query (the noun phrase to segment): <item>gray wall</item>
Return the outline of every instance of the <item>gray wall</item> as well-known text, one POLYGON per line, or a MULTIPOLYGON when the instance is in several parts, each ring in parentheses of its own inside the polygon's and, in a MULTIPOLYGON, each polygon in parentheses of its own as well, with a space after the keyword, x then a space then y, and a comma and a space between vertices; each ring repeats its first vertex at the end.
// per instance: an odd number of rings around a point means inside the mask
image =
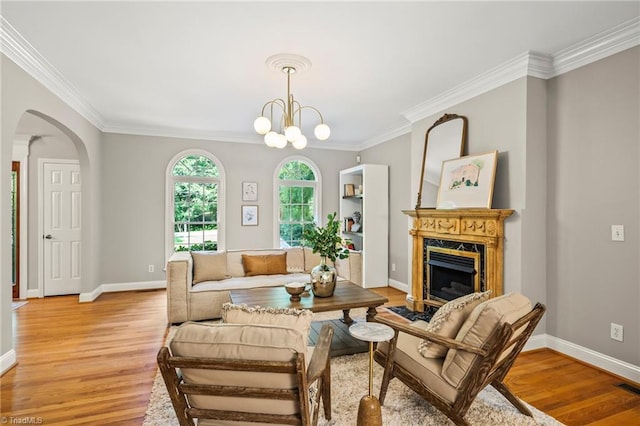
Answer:
POLYGON ((639 264, 640 178, 639 174, 640 140, 640 47, 636 47, 549 80, 548 151, 548 287, 549 295, 548 332, 555 336, 633 364, 640 365, 640 283, 639 264), (624 343, 609 339, 610 322, 624 325, 624 343), (625 225, 625 242, 612 242, 610 227, 613 223, 625 225))
POLYGON ((409 239, 407 227, 407 216, 403 214, 402 210, 411 209, 415 203, 411 196, 411 171, 410 167, 411 135, 405 134, 389 141, 372 147, 361 152, 361 162, 368 164, 385 164, 389 166, 389 246, 388 250, 389 260, 389 278, 401 284, 410 285, 411 272, 407 267, 409 261, 407 247, 409 239), (396 271, 392 271, 392 264, 396 264, 396 271))
POLYGON ((321 171, 322 185, 322 207, 323 223, 327 214, 339 210, 339 171, 355 165, 355 152, 306 148, 303 152, 290 148, 280 150, 269 148, 262 144, 244 144, 171 138, 114 134, 105 134, 103 150, 103 184, 101 192, 104 204, 109 210, 102 223, 103 240, 102 283, 123 283, 143 281, 164 280, 165 246, 165 179, 167 166, 173 157, 186 149, 201 149, 210 152, 221 162, 226 174, 225 191, 226 249, 273 247, 274 230, 273 203, 273 181, 276 168, 283 159, 293 156, 303 156, 314 162, 321 171), (247 227, 240 224, 241 204, 257 204, 259 208, 259 225, 247 227), (243 181, 258 181, 258 202, 241 202, 241 186, 243 181), (148 273, 148 264, 155 264, 155 273, 148 273))
MULTIPOLYGON (((83 279, 81 286, 83 292, 92 292, 100 283, 98 268, 94 266, 101 257, 100 247, 101 237, 99 230, 101 211, 99 194, 91 189, 100 187, 100 168, 101 134, 94 126, 60 99, 31 77, 3 54, 0 54, 1 68, 1 97, 2 113, 0 117, 0 242, 0 283, 11 283, 11 216, 9 179, 13 145, 19 122, 26 112, 30 111, 53 124, 71 140, 77 151, 82 175, 82 210, 83 224, 82 237, 83 257, 81 263, 83 279)), ((11 308, 11 287, 3 284, 0 288, 0 356, 4 357, 13 347, 11 308)))

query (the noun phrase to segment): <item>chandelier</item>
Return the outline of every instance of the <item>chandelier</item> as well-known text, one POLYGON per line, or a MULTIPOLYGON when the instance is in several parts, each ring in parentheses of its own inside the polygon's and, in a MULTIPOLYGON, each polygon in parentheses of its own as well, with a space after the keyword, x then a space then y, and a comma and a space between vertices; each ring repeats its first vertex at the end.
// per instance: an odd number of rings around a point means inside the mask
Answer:
POLYGON ((254 128, 258 134, 264 135, 265 144, 270 147, 283 148, 290 142, 295 149, 304 149, 307 145, 307 138, 302 132, 302 110, 311 110, 318 114, 319 121, 314 130, 315 137, 319 140, 327 140, 330 135, 330 127, 324 123, 323 116, 316 107, 302 105, 296 100, 291 92, 291 75, 298 71, 308 68, 311 64, 309 60, 299 55, 279 54, 266 59, 267 64, 285 73, 287 77, 287 95, 286 100, 281 98, 274 99, 264 104, 261 114, 254 122, 254 128), (274 112, 279 120, 278 131, 273 130, 274 112))

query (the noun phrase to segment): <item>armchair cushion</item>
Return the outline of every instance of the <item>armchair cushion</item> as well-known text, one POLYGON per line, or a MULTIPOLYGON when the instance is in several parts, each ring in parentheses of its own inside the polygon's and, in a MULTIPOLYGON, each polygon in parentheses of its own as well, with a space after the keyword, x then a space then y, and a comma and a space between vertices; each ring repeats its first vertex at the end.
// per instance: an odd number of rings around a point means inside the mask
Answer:
MULTIPOLYGON (((297 352, 305 352, 306 348, 300 332, 291 328, 271 325, 225 324, 207 324, 187 322, 181 325, 169 345, 174 356, 239 360, 289 361, 295 358, 297 352)), ((182 368, 182 373, 186 383, 229 386, 296 389, 298 379, 295 373, 287 374, 260 372, 246 372, 182 368)), ((290 414, 299 412, 299 404, 295 401, 282 401, 274 404, 272 400, 265 399, 222 396, 210 396, 190 395, 190 402, 193 407, 274 414, 290 414)))
MULTIPOLYGON (((457 334, 455 340, 481 348, 498 325, 506 323, 513 323, 531 311, 532 307, 530 300, 526 297, 518 293, 510 293, 481 303, 475 307, 457 334)), ((469 372, 469 367, 476 356, 475 354, 450 348, 443 363, 442 375, 451 385, 458 386, 469 372)))
POLYGON ((287 254, 283 252, 282 254, 272 255, 242 255, 242 262, 245 276, 268 275, 283 274, 287 274, 287 264, 286 260, 287 254))
MULTIPOLYGON (((412 335, 404 333, 400 333, 398 338, 394 355, 394 360, 396 364, 404 369, 417 375, 422 384, 429 387, 432 391, 450 402, 454 401, 459 390, 443 379, 441 375, 443 362, 444 358, 424 358, 418 351, 418 344, 422 339, 412 335)), ((389 349, 389 342, 380 342, 377 347, 379 351, 386 355, 389 349)), ((410 326, 421 328, 427 323, 421 321, 416 321, 410 326)))
MULTIPOLYGON (((478 293, 471 293, 448 302, 437 310, 429 323, 422 323, 426 325, 421 328, 432 333, 451 338, 455 338, 458 332, 469 315, 477 305, 489 298, 490 291, 478 293)), ((426 358, 438 358, 443 357, 447 354, 448 348, 428 340, 424 339, 418 343, 418 350, 421 355, 426 358)))
POLYGON ((191 252, 191 256, 193 260, 193 284, 206 281, 219 281, 230 277, 227 272, 227 256, 226 252, 191 252))
POLYGON ((292 328, 300 332, 303 338, 304 344, 306 344, 313 316, 312 312, 308 310, 292 309, 288 308, 256 307, 249 307, 245 304, 237 305, 230 303, 225 303, 222 308, 222 318, 224 323, 241 324, 253 324, 274 325, 292 328))

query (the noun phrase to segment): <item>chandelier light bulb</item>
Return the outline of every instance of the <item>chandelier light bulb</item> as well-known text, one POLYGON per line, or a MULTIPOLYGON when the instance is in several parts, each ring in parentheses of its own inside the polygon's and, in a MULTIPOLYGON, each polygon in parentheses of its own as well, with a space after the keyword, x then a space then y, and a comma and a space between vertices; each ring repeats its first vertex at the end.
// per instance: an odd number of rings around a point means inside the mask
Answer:
POLYGON ((304 149, 307 145, 307 139, 304 135, 300 134, 292 143, 293 147, 299 150, 304 149))
POLYGON ((265 144, 269 147, 275 147, 278 141, 278 135, 275 131, 271 131, 266 134, 264 138, 265 144))
POLYGON ((281 134, 277 134, 276 139, 275 147, 281 149, 287 146, 287 140, 285 135, 281 134))
POLYGON ((297 126, 293 125, 292 126, 288 126, 285 130, 285 134, 287 141, 292 142, 294 142, 300 135, 301 137, 301 131, 297 126))
POLYGON ((317 139, 322 141, 328 139, 330 135, 330 130, 329 126, 323 123, 321 123, 316 126, 314 130, 314 133, 317 139))
POLYGON ((267 134, 271 129, 271 121, 266 117, 262 116, 257 118, 254 122, 254 128, 257 133, 263 135, 267 134))

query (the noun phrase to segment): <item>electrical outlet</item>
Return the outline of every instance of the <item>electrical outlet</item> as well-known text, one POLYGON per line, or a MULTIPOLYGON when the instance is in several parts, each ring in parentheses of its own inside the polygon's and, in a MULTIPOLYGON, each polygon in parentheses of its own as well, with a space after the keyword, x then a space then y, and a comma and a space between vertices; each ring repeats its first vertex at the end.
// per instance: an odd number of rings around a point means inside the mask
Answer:
POLYGON ((391 265, 391 271, 395 272, 396 270, 396 265, 397 264, 393 263, 391 265))
POLYGON ((155 269, 154 265, 153 264, 149 264, 151 265, 148 265, 148 271, 149 273, 153 273, 155 269))
POLYGON ((623 339, 623 326, 618 324, 612 323, 611 322, 610 338, 614 340, 621 341, 622 343, 623 339))

